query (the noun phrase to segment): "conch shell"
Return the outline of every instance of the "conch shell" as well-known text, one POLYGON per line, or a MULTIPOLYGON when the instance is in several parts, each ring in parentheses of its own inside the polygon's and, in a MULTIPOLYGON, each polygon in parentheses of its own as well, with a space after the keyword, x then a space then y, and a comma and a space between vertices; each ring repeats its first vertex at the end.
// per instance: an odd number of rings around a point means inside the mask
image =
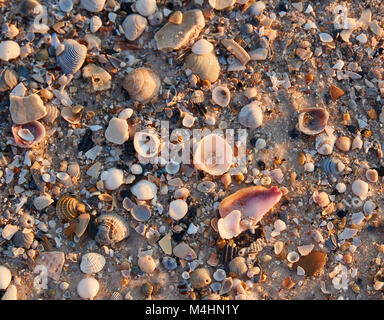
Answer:
POLYGON ((298 119, 298 129, 302 132, 308 135, 315 135, 320 133, 326 128, 329 116, 328 111, 323 108, 304 108, 300 113, 298 119))
POLYGON ((134 70, 125 77, 123 84, 124 89, 128 92, 131 98, 139 102, 144 103, 148 102, 156 98, 159 92, 161 84, 160 78, 155 72, 150 69, 146 68, 139 68, 134 70))

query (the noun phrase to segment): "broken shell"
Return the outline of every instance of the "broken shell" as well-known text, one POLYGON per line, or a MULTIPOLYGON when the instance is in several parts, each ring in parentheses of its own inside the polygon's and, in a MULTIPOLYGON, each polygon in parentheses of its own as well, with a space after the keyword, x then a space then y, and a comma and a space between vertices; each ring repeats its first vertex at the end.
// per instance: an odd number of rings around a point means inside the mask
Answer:
POLYGON ((74 227, 74 231, 75 235, 79 238, 84 234, 88 226, 90 219, 90 215, 86 213, 82 213, 84 214, 80 214, 75 220, 73 220, 74 227))
POLYGON ((176 162, 172 160, 171 160, 166 164, 165 169, 167 173, 172 175, 177 173, 179 171, 180 167, 180 163, 176 162))
POLYGON ((82 7, 89 11, 94 13, 102 11, 104 7, 105 3, 106 0, 80 0, 82 7))
POLYGON ((9 285, 7 289, 3 296, 2 296, 1 300, 17 300, 17 289, 15 285, 9 285))
POLYGON ((60 50, 56 52, 56 59, 58 66, 60 66, 62 70, 66 74, 73 74, 80 70, 85 60, 87 52, 87 47, 83 45, 72 39, 68 39, 63 42, 60 50))
POLYGON ((318 153, 324 155, 328 155, 332 154, 335 142, 336 142, 336 137, 331 133, 323 133, 316 136, 315 145, 316 149, 318 153))
POLYGON ((12 277, 12 275, 9 269, 5 266, 1 265, 0 268, 0 290, 6 290, 9 285, 11 281, 12 277))
POLYGON ((29 250, 34 240, 34 234, 32 230, 31 229, 27 230, 18 230, 12 238, 13 244, 17 247, 21 247, 29 250))
POLYGON ((213 83, 218 79, 220 71, 220 65, 216 56, 212 53, 204 54, 200 55, 195 53, 192 53, 186 57, 185 62, 185 68, 191 70, 195 74, 202 80, 207 80, 213 83))
POLYGON ((126 120, 114 117, 109 122, 108 128, 105 132, 105 136, 108 141, 117 144, 121 145, 122 144, 129 139, 129 129, 128 124, 126 120))
POLYGON ((19 219, 19 223, 22 228, 32 228, 34 225, 34 218, 30 214, 24 213, 19 219))
POLYGON ((263 113, 260 107, 258 102, 255 101, 253 102, 242 107, 242 108, 238 115, 238 120, 240 124, 248 128, 255 129, 261 126, 263 121, 263 113))
POLYGON ((148 220, 151 216, 151 212, 149 206, 145 205, 138 205, 133 208, 131 212, 132 217, 137 221, 144 222, 148 220))
POLYGON ((15 59, 20 56, 21 50, 20 46, 17 42, 10 40, 6 40, 8 41, 4 41, 0 42, 0 60, 7 61, 15 59))
POLYGON ((221 238, 224 239, 232 239, 233 237, 237 237, 244 229, 242 228, 240 224, 241 218, 241 212, 238 210, 234 210, 226 216, 224 218, 220 218, 217 223, 218 232, 219 232, 221 238))
POLYGON ((310 245, 305 245, 297 247, 297 248, 299 252, 302 256, 305 256, 312 252, 312 251, 314 247, 314 245, 312 244, 308 244, 310 245))
POLYGON ((80 176, 80 167, 78 163, 76 162, 72 162, 68 164, 68 166, 67 171, 70 176, 76 180, 78 180, 80 176))
POLYGON ((76 124, 80 123, 82 115, 83 107, 78 105, 77 106, 71 107, 72 106, 63 107, 61 111, 61 115, 68 123, 72 124, 76 124))
POLYGON ((24 97, 22 96, 17 96, 10 93, 9 97, 10 101, 10 105, 9 110, 11 114, 12 121, 16 124, 25 124, 33 121, 38 120, 46 116, 47 112, 46 108, 41 98, 36 94, 32 94, 24 97))
POLYGON ((315 191, 313 194, 313 198, 314 202, 318 204, 322 208, 327 206, 330 202, 328 194, 325 192, 321 192, 315 191))
POLYGON ((110 245, 121 241, 128 237, 130 233, 128 223, 123 217, 116 214, 109 213, 107 214, 103 214, 97 218, 98 227, 97 232, 95 237, 95 241, 101 245, 110 245))
POLYGON ((141 15, 146 17, 149 16, 153 15, 157 9, 155 0, 138 0, 135 4, 137 12, 141 15))
POLYGON ((369 200, 365 202, 363 208, 364 213, 368 215, 372 214, 376 208, 376 204, 373 201, 369 200))
POLYGON ((72 221, 74 219, 79 215, 77 214, 84 213, 86 210, 86 206, 81 202, 74 197, 69 195, 68 195, 61 197, 58 201, 56 205, 56 213, 60 219, 68 221, 72 221))
POLYGON ((188 211, 188 207, 187 203, 183 200, 182 199, 178 199, 171 202, 170 201, 169 212, 169 216, 173 219, 177 221, 182 219, 187 213, 188 211))
POLYGON ((45 128, 39 121, 33 121, 28 123, 17 125, 12 126, 12 130, 13 136, 17 145, 22 148, 30 148, 34 146, 38 143, 42 141, 46 133, 45 128))
POLYGON ((335 176, 335 177, 339 175, 344 171, 345 167, 345 166, 342 161, 339 160, 331 157, 327 157, 322 160, 320 166, 324 173, 329 176, 335 176))
POLYGON ((351 146, 351 139, 349 137, 343 136, 341 137, 339 137, 336 142, 336 147, 340 150, 346 152, 350 150, 351 146))
POLYGON ((229 52, 230 52, 239 60, 242 65, 244 65, 250 60, 250 56, 249 55, 237 42, 232 39, 222 39, 221 42, 226 48, 229 52))
POLYGON ((190 276, 190 280, 191 284, 194 289, 199 289, 203 288, 207 286, 211 283, 211 277, 208 270, 204 268, 198 268, 193 271, 190 276))
POLYGON ((367 198, 368 194, 368 184, 365 182, 359 179, 357 180, 355 180, 352 184, 352 191, 356 196, 360 197, 361 200, 365 200, 367 198))
POLYGON ((214 47, 210 42, 205 39, 199 39, 192 47, 192 52, 197 55, 203 55, 212 53, 214 47))
POLYGON ((147 273, 152 273, 156 268, 156 264, 154 260, 151 255, 145 255, 147 256, 143 256, 138 260, 138 264, 141 271, 147 273))
POLYGON ((53 204, 53 200, 49 194, 44 194, 40 196, 35 198, 33 201, 33 203, 35 207, 38 211, 40 211, 44 209, 50 205, 52 202, 53 204))
POLYGON ((280 257, 284 251, 284 246, 285 248, 284 242, 280 241, 276 241, 274 244, 274 252, 276 256, 280 257))
POLYGON ((332 99, 333 100, 335 101, 336 100, 340 97, 344 95, 344 92, 339 88, 333 85, 330 88, 330 95, 332 99))
POLYGON ((200 192, 204 193, 208 193, 214 191, 216 184, 214 182, 210 181, 206 180, 208 181, 203 181, 198 184, 197 186, 197 190, 200 192))
POLYGON ((329 114, 325 109, 321 108, 306 108, 301 111, 298 117, 298 129, 302 132, 308 135, 315 135, 320 133, 324 130, 327 125, 329 114))
POLYGON ((0 76, 0 92, 3 92, 11 90, 17 85, 18 81, 18 75, 14 70, 7 68, 5 68, 1 71, 0 76))
POLYGON ((193 103, 200 104, 204 102, 204 92, 200 90, 196 90, 192 93, 191 97, 191 100, 193 103))
POLYGON ((49 124, 53 124, 56 119, 60 114, 60 113, 59 109, 56 106, 48 105, 46 107, 47 115, 41 119, 45 121, 45 122, 49 124))
POLYGON ((88 277, 90 278, 85 278, 80 281, 77 286, 77 292, 80 297, 84 299, 88 299, 92 300, 97 294, 99 290, 100 286, 98 281, 93 277, 88 277))
POLYGON ((60 275, 62 271, 65 260, 65 256, 64 252, 54 251, 50 251, 48 252, 41 252, 37 258, 35 262, 36 262, 36 265, 42 265, 46 267, 48 271, 48 276, 56 281, 58 281, 60 277, 60 275))
POLYGON ((111 87, 112 83, 111 79, 112 79, 111 75, 105 70, 102 68, 96 65, 91 63, 84 67, 82 71, 82 74, 84 78, 91 78, 92 84, 94 90, 97 91, 109 90, 111 87))
POLYGON ((90 20, 90 31, 93 33, 97 32, 102 26, 102 20, 97 16, 93 16, 90 20))
POLYGON ((293 263, 297 262, 300 258, 299 254, 296 252, 292 251, 287 254, 287 258, 288 262, 293 263))
POLYGON ((220 11, 233 6, 235 4, 236 0, 209 0, 209 4, 213 9, 218 10, 220 11))
POLYGON ((282 195, 282 192, 278 188, 274 186, 269 189, 259 186, 253 186, 238 190, 238 191, 223 199, 220 203, 219 208, 220 216, 224 218, 227 215, 234 210, 240 210, 243 218, 248 217, 253 218, 255 223, 261 220, 262 218, 275 204, 279 202, 282 195))
POLYGON ((141 287, 141 292, 143 293, 144 297, 149 298, 152 294, 154 291, 154 286, 148 282, 144 282, 141 287))
POLYGON ((101 271, 105 265, 106 261, 104 257, 100 254, 91 252, 84 255, 80 264, 80 269, 83 273, 88 274, 93 274, 101 271))
POLYGON ((141 36, 148 24, 147 19, 137 14, 131 14, 126 17, 122 24, 122 29, 123 27, 125 37, 130 41, 133 41, 137 39, 141 36))
POLYGON ((212 98, 213 102, 217 104, 222 107, 226 107, 229 103, 230 101, 230 92, 228 88, 224 86, 217 86, 213 89, 212 94, 212 98))
POLYGON ((101 179, 104 183, 104 188, 108 190, 115 190, 119 188, 124 182, 124 175, 122 170, 115 168, 111 168, 106 171, 102 172, 100 177, 101 179))
POLYGON ((378 174, 377 170, 373 169, 368 169, 366 172, 366 178, 369 182, 376 183, 378 180, 378 174))
POLYGON ((124 89, 128 92, 130 97, 135 100, 144 103, 151 101, 156 98, 158 94, 160 89, 161 83, 159 76, 155 72, 150 69, 146 68, 138 68, 129 73, 125 78, 123 84, 124 89))
POLYGON ((299 266, 305 270, 305 275, 310 276, 314 276, 320 274, 324 267, 326 262, 327 254, 324 252, 315 251, 305 256, 300 257, 299 261, 298 261, 293 265, 293 269, 296 271, 299 266))
POLYGON ((240 277, 246 274, 248 270, 248 268, 246 264, 246 261, 244 257, 237 257, 233 259, 232 259, 229 264, 229 270, 234 273, 239 277, 240 277))
POLYGON ((168 20, 168 22, 173 24, 180 25, 182 23, 183 19, 183 15, 181 11, 174 11, 170 16, 168 20))
POLYGON ((147 180, 141 180, 133 186, 132 186, 130 190, 135 197, 139 200, 151 200, 156 196, 157 192, 157 186, 153 183, 147 180))
POLYGON ((160 140, 157 135, 157 134, 154 130, 150 129, 144 129, 146 130, 136 132, 134 138, 133 144, 136 151, 139 155, 145 158, 151 158, 157 155, 159 151, 160 145, 160 140))
POLYGON ((352 143, 352 150, 361 149, 363 146, 363 141, 360 134, 357 134, 352 143))

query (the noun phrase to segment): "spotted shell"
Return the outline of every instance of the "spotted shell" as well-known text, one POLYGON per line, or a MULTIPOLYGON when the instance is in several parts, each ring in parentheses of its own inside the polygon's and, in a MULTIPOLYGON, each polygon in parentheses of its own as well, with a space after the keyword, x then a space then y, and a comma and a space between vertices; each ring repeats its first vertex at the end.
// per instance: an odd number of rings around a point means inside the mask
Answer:
POLYGON ((17 247, 21 247, 27 249, 29 249, 31 246, 34 240, 34 234, 31 229, 30 232, 26 232, 26 233, 21 230, 18 230, 12 238, 13 244, 17 247))
POLYGON ((135 100, 143 103, 148 102, 154 99, 158 94, 160 89, 161 83, 159 76, 155 72, 150 69, 146 68, 139 68, 134 70, 125 77, 123 84, 124 89, 128 92, 131 98, 135 100))
POLYGON ((127 16, 123 22, 122 25, 122 29, 123 27, 125 37, 130 41, 133 41, 140 37, 141 35, 144 31, 148 24, 147 19, 137 14, 132 14, 128 16, 127 16))
POLYGON ((320 133, 326 128, 329 116, 328 111, 323 108, 306 108, 301 111, 298 118, 298 129, 302 132, 308 135, 315 135, 320 133))
POLYGON ((86 209, 85 205, 74 197, 67 195, 59 199, 56 206, 56 212, 60 219, 71 221, 77 217, 79 213, 83 213, 87 210, 86 209))
POLYGON ((81 271, 87 274, 91 274, 96 273, 101 271, 105 265, 106 261, 104 257, 100 254, 91 252, 86 254, 82 257, 82 260, 80 266, 81 271))
POLYGON ((102 245, 108 245, 113 244, 119 242, 123 240, 129 236, 129 228, 128 223, 123 217, 116 214, 109 213, 101 215, 98 219, 98 225, 97 232, 95 238, 96 242, 102 245))
POLYGON ((190 69, 193 73, 198 75, 201 80, 207 80, 213 83, 218 79, 220 71, 220 65, 216 56, 212 53, 200 55, 194 53, 190 53, 185 60, 185 68, 190 69))
POLYGON ((94 13, 102 11, 104 7, 106 1, 104 0, 80 0, 82 7, 89 11, 94 13))
POLYGON ((46 105, 47 115, 42 119, 47 123, 52 124, 60 114, 60 113, 59 109, 55 106, 50 105, 46 105))
POLYGON ((87 52, 87 47, 83 45, 72 39, 68 39, 58 46, 57 51, 56 50, 57 56, 57 63, 65 74, 73 74, 80 70, 85 60, 87 52), (62 50, 62 52, 59 51, 62 50))
POLYGON ((6 68, 2 70, 0 74, 0 92, 4 92, 10 90, 11 90, 17 85, 18 81, 18 76, 16 72, 15 71, 8 68, 6 68))

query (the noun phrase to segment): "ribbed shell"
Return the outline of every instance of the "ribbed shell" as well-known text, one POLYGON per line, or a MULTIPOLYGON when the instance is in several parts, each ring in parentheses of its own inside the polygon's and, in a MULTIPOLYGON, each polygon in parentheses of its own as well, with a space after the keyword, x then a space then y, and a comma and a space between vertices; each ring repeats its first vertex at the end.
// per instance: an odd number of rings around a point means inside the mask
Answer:
POLYGON ((345 167, 345 165, 339 160, 331 157, 327 157, 321 161, 321 167, 324 173, 330 176, 337 176, 341 174, 345 167))
POLYGON ((101 255, 97 253, 88 253, 83 256, 80 266, 81 271, 87 274, 91 274, 96 273, 101 271, 105 265, 106 262, 105 258, 101 255))
POLYGON ((67 171, 70 176, 75 179, 79 179, 80 175, 80 167, 78 163, 76 162, 71 162, 68 166, 67 171))
POLYGON ((65 219, 63 220, 71 221, 76 218, 79 214, 85 212, 85 205, 81 202, 75 198, 67 195, 68 196, 64 196, 58 200, 56 207, 56 212, 60 219, 65 219))
POLYGON ((18 81, 18 76, 16 72, 15 71, 8 68, 6 68, 2 70, 0 74, 0 92, 4 92, 10 90, 11 90, 17 85, 18 81))
POLYGON ((13 242, 16 247, 21 247, 29 250, 34 240, 34 234, 32 231, 27 233, 24 233, 20 230, 16 232, 12 239, 13 242))
POLYGON ((99 12, 103 10, 105 4, 105 0, 80 0, 82 7, 91 12, 95 12, 93 13, 99 12))
POLYGON ((73 74, 80 70, 85 60, 87 52, 87 47, 83 45, 72 39, 68 39, 63 42, 63 44, 65 47, 64 51, 60 54, 56 58, 58 66, 60 66, 62 70, 65 74, 73 74))
POLYGON ((123 217, 116 214, 102 214, 98 219, 98 229, 95 238, 96 242, 102 245, 108 245, 116 243, 123 240, 129 236, 129 228, 128 223, 123 217))
POLYGON ((110 300, 124 300, 122 294, 119 292, 113 292, 110 298, 110 300))
POLYGON ((191 69, 193 73, 198 75, 201 80, 208 80, 212 83, 218 79, 220 71, 220 66, 217 58, 214 54, 198 55, 193 53, 186 57, 185 64, 185 68, 191 69))
POLYGON ((143 17, 137 14, 132 14, 128 16, 127 16, 122 24, 125 36, 129 41, 133 41, 140 37, 141 35, 144 31, 148 23, 146 18, 143 17))
POLYGON ((157 96, 160 89, 161 82, 159 76, 155 72, 150 69, 144 68, 139 68, 134 70, 125 77, 123 85, 124 89, 128 92, 131 98, 138 101, 143 103, 148 102, 155 98, 157 96))
POLYGON ((47 115, 42 119, 46 122, 50 124, 52 124, 60 114, 60 113, 59 109, 55 106, 50 105, 46 105, 47 115))

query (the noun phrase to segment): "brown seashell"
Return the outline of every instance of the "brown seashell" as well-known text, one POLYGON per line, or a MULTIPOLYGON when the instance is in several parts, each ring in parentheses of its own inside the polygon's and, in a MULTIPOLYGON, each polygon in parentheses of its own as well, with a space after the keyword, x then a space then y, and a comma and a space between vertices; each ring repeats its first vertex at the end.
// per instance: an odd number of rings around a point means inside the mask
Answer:
POLYGON ((137 101, 144 103, 154 100, 157 96, 159 92, 161 84, 160 78, 155 72, 150 69, 146 68, 139 68, 134 70, 125 77, 123 84, 124 89, 128 92, 131 98, 137 101))
POLYGON ((204 268, 198 268, 191 273, 190 280, 191 284, 194 289, 199 289, 203 288, 207 286, 212 282, 211 277, 208 270, 204 268))
POLYGON ((293 268, 296 272, 298 266, 302 267, 305 271, 306 276, 314 276, 320 274, 324 267, 326 262, 327 254, 324 252, 316 251, 304 256, 300 257, 299 261, 293 264, 293 268))
POLYGON ((81 214, 76 218, 72 221, 74 227, 73 231, 79 239, 83 234, 84 234, 88 226, 90 219, 90 215, 86 213, 82 213, 84 214, 81 214))
POLYGON ((80 123, 84 107, 79 105, 75 105, 77 106, 71 106, 63 107, 61 111, 61 115, 68 123, 72 124, 76 124, 80 123))
POLYGON ((335 101, 340 97, 344 95, 344 91, 339 88, 336 86, 332 85, 330 88, 330 94, 331 98, 335 101))
POLYGON ((0 76, 0 92, 3 92, 11 90, 17 85, 18 81, 18 77, 17 73, 13 70, 8 68, 5 68, 1 71, 0 76))
POLYGON ((170 21, 168 22, 176 25, 180 25, 182 23, 183 19, 183 15, 181 11, 177 11, 173 12, 170 16, 168 21, 170 21))
POLYGON ((351 146, 352 143, 350 138, 346 136, 341 136, 343 137, 339 137, 336 141, 336 147, 340 150, 344 152, 346 152, 350 150, 351 146))
POLYGON ((110 245, 121 241, 128 237, 130 233, 128 223, 123 217, 116 214, 108 213, 109 214, 104 214, 98 217, 97 221, 98 225, 97 232, 95 238, 96 242, 102 245, 110 245))
POLYGON ((12 126, 12 132, 16 143, 18 147, 25 148, 30 148, 42 141, 46 133, 45 128, 39 121, 33 121, 28 123, 17 125, 12 126))
POLYGON ((289 290, 290 289, 296 284, 292 281, 291 277, 286 277, 283 281, 282 285, 283 285, 284 288, 289 290))
POLYGON ((67 195, 62 197, 58 200, 58 201, 56 205, 56 212, 60 219, 68 221, 71 221, 77 217, 79 213, 84 213, 86 210, 86 206, 81 202, 74 197, 72 196, 67 195))
POLYGON ((216 56, 212 53, 202 55, 198 55, 194 53, 190 53, 185 60, 185 68, 188 68, 202 80, 207 80, 213 83, 218 79, 220 71, 220 65, 216 56))
POLYGON ((17 231, 15 234, 12 238, 12 240, 15 246, 17 247, 21 247, 27 249, 29 249, 31 246, 34 240, 34 234, 32 230, 30 228, 29 232, 24 232, 21 230, 17 231))
POLYGON ((47 105, 46 107, 47 113, 45 117, 41 119, 47 123, 52 124, 53 124, 56 119, 60 114, 60 112, 58 108, 54 106, 50 105, 47 105))
POLYGON ((237 42, 232 39, 222 39, 221 42, 226 48, 229 52, 230 52, 239 60, 242 65, 244 65, 250 60, 250 56, 249 55, 237 42))
POLYGON ((144 282, 141 287, 141 291, 143 294, 145 298, 149 298, 152 294, 154 290, 154 286, 148 282, 144 282))
POLYGON ((298 129, 302 132, 308 135, 315 135, 320 133, 326 128, 329 116, 328 111, 323 108, 307 108, 300 111, 298 119, 298 129))

